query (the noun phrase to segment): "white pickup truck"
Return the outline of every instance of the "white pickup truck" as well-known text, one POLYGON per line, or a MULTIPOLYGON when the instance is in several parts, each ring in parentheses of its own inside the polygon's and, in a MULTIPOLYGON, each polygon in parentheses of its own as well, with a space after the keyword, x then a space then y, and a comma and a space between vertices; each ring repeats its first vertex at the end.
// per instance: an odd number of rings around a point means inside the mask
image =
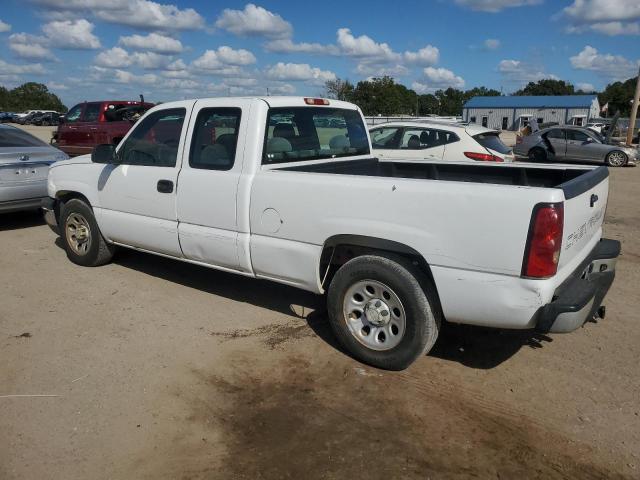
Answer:
POLYGON ((385 369, 403 369, 434 346, 442 320, 493 327, 569 332, 605 310, 600 305, 613 280, 620 242, 601 239, 608 194, 608 170, 604 167, 481 165, 405 161, 383 162, 374 157, 361 111, 354 105, 334 100, 290 97, 204 99, 166 103, 147 111, 118 146, 99 145, 92 154, 55 163, 49 170, 48 199, 43 202, 48 223, 59 232, 70 260, 82 266, 96 266, 109 262, 117 245, 248 276, 268 279, 327 296, 329 320, 339 341, 357 359, 385 369))

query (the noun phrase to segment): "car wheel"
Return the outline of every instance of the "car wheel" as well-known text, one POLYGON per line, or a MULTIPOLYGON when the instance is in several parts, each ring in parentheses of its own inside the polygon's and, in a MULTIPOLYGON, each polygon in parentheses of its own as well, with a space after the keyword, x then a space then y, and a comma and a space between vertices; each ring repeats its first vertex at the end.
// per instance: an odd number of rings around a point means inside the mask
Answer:
POLYGON ((61 211, 59 225, 62 240, 68 257, 73 263, 83 266, 98 266, 110 262, 113 256, 115 247, 106 242, 99 229, 92 210, 83 200, 73 199, 63 204, 61 211))
POLYGON ((336 273, 331 283, 328 294, 328 308, 330 323, 339 342, 353 357, 372 366, 392 370, 402 370, 431 349, 437 338, 441 322, 435 287, 417 268, 403 258, 381 254, 360 256, 344 264, 336 273))
POLYGON ((539 148, 534 148, 529 151, 528 155, 529 161, 534 162, 546 162, 547 160, 547 154, 543 149, 539 148))
POLYGON ((605 160, 607 165, 613 167, 621 167, 627 164, 628 160, 627 156, 624 152, 615 150, 608 153, 605 160))

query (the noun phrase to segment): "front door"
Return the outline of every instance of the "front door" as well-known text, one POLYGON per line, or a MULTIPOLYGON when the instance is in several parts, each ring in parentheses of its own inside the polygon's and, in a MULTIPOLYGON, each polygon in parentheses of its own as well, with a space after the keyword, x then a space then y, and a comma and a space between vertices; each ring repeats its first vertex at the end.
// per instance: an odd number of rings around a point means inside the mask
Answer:
POLYGON ((370 133, 373 150, 373 154, 380 159, 392 158, 395 152, 399 147, 402 131, 402 127, 381 127, 370 130, 370 133))
POLYGON ((566 130, 567 138, 567 151, 566 156, 568 160, 585 162, 602 161, 603 157, 603 146, 588 134, 580 130, 568 129, 566 130))
POLYGON ((96 135, 99 125, 99 118, 101 113, 102 103, 98 102, 91 102, 86 104, 82 118, 77 124, 78 140, 78 149, 80 153, 91 153, 91 152, 96 144, 96 135))
POLYGON ((152 113, 141 120, 120 145, 117 152, 119 163, 105 165, 98 179, 97 190, 100 204, 96 214, 102 232, 109 240, 126 245, 174 256, 182 256, 178 240, 176 209, 176 187, 181 155, 185 140, 185 118, 190 112, 192 102, 181 102, 185 105, 152 113))
POLYGON ((185 150, 184 164, 179 176, 179 192, 177 206, 180 243, 185 258, 232 270, 250 270, 250 265, 241 265, 238 250, 242 242, 241 234, 248 240, 249 231, 240 232, 236 209, 238 186, 242 171, 244 149, 238 146, 245 145, 251 101, 238 99, 197 100, 193 113, 194 120, 186 137, 192 139, 185 150))
POLYGON ((83 153, 77 149, 80 141, 78 126, 83 110, 85 104, 84 103, 73 106, 67 113, 63 122, 58 127, 57 139, 59 147, 66 153, 74 155, 83 153))

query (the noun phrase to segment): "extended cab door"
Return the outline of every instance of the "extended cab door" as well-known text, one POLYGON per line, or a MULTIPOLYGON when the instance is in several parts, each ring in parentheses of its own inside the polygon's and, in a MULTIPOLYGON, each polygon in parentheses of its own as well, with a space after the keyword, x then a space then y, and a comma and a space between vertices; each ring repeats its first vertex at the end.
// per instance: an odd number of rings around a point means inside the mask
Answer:
POLYGON ((172 105, 148 114, 136 124, 117 150, 118 164, 105 164, 99 177, 97 188, 100 206, 96 215, 103 234, 109 239, 115 242, 173 256, 182 256, 178 240, 176 208, 176 187, 181 155, 185 144, 186 119, 190 113, 193 102, 173 102, 172 105))
POLYGON ((210 100, 198 100, 195 105, 187 137, 189 141, 185 151, 183 166, 179 176, 179 189, 177 207, 180 243, 184 256, 189 259, 228 269, 248 271, 250 267, 239 260, 248 257, 248 252, 239 254, 239 241, 237 204, 238 186, 242 172, 244 149, 248 129, 251 100, 228 99, 221 98, 210 100))

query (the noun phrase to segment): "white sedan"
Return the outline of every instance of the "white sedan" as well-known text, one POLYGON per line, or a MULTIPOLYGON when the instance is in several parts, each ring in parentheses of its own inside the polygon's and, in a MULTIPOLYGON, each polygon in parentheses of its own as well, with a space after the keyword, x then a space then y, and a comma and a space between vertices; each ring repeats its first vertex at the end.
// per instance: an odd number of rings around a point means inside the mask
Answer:
POLYGON ((503 143, 499 136, 498 131, 472 124, 428 122, 394 122, 380 125, 370 128, 370 133, 374 155, 383 160, 440 160, 461 162, 468 161, 512 162, 514 158, 512 150, 503 143))

